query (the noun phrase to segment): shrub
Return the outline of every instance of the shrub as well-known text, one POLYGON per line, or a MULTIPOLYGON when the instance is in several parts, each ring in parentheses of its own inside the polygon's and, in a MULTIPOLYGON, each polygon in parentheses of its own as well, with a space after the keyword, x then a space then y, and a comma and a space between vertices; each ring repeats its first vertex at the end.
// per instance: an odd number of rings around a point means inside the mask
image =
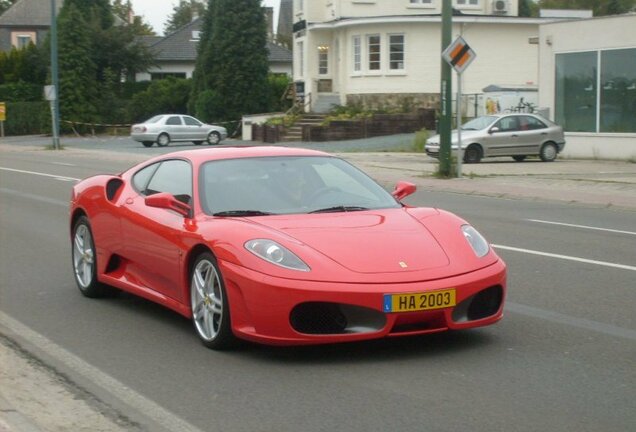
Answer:
POLYGON ((6 135, 26 135, 50 133, 51 129, 51 123, 50 106, 48 102, 8 102, 6 106, 7 112, 4 128, 6 135))

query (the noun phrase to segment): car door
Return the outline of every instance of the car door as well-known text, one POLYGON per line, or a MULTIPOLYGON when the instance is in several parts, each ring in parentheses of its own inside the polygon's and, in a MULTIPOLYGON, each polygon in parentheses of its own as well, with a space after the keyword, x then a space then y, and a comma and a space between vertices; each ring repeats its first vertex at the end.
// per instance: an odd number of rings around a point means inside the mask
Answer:
POLYGON ((181 116, 177 115, 172 115, 167 118, 165 122, 165 127, 172 141, 182 141, 188 139, 184 137, 186 133, 186 129, 183 123, 181 116))
POLYGON ((188 116, 183 116, 184 125, 187 131, 187 136, 189 140, 196 141, 204 141, 206 138, 206 130, 202 126, 203 124, 196 119, 192 117, 188 116))
POLYGON ((519 137, 520 145, 517 154, 530 155, 534 155, 539 154, 542 143, 545 141, 548 135, 548 127, 545 123, 533 116, 519 116, 520 128, 519 137))
POLYGON ((184 239, 187 235, 183 216, 171 210, 151 207, 145 205, 145 198, 155 193, 168 192, 188 204, 192 196, 192 168, 188 161, 177 159, 172 159, 159 162, 141 170, 133 176, 133 187, 130 194, 125 201, 122 222, 122 232, 124 240, 124 256, 128 261, 127 268, 128 276, 139 285, 181 302, 185 301, 181 282, 185 245, 184 239))
POLYGON ((516 149, 519 145, 519 124, 517 116, 505 116, 497 121, 490 130, 489 134, 484 140, 484 148, 485 152, 484 156, 498 156, 516 154, 516 149))

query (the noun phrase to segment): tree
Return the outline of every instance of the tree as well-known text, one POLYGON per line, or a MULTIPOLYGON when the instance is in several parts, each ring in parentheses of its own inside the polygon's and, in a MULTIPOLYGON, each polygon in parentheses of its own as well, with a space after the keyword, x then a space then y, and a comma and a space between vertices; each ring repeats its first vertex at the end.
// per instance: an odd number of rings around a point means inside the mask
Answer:
POLYGON ((538 16, 538 6, 534 0, 519 0, 519 17, 534 17, 538 16))
POLYGON ((559 0, 539 0, 539 7, 543 9, 587 9, 593 11, 594 16, 601 16, 627 13, 633 10, 636 6, 636 0, 559 0))
POLYGON ((211 0, 205 18, 210 39, 201 48, 198 54, 204 58, 196 65, 195 73, 205 75, 192 95, 190 106, 194 106, 196 115, 207 121, 239 120, 242 115, 267 111, 269 94, 268 85, 268 70, 267 33, 264 13, 259 0, 211 0))
POLYGON ((0 0, 0 16, 5 11, 10 8, 13 4, 17 2, 17 0, 0 0))
POLYGON ((66 0, 60 12, 58 19, 59 37, 60 111, 64 119, 75 121, 98 121, 107 123, 118 118, 117 100, 122 92, 122 79, 126 76, 145 69, 151 64, 152 57, 148 49, 137 40, 133 27, 129 25, 115 24, 114 15, 108 0, 66 0))
POLYGON ((169 34, 188 24, 196 18, 205 14, 205 4, 198 0, 180 0, 178 5, 174 6, 173 11, 164 27, 164 33, 169 34))
POLYGON ((143 20, 141 16, 134 15, 131 2, 130 0, 113 0, 112 7, 113 13, 128 23, 132 27, 134 35, 149 35, 153 36, 156 34, 151 26, 143 20), (130 22, 131 18, 133 22, 130 22))
POLYGON ((58 59, 60 76, 59 87, 60 112, 62 119, 81 122, 91 122, 96 120, 96 111, 94 103, 97 97, 96 65, 92 58, 93 46, 91 38, 91 29, 88 23, 84 18, 81 11, 72 1, 68 1, 61 10, 58 19, 59 34, 58 41, 60 49, 58 59))

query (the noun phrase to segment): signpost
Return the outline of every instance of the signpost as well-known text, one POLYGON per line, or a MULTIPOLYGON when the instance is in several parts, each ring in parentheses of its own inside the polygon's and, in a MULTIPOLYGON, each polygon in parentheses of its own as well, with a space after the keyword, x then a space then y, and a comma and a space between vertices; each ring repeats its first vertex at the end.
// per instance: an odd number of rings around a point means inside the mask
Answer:
POLYGON ((476 54, 460 35, 446 48, 442 54, 443 59, 457 72, 457 77, 456 119, 458 148, 457 151, 457 177, 462 177, 461 167, 463 155, 461 136, 461 128, 462 120, 461 116, 462 92, 461 88, 462 80, 462 73, 476 57, 476 54))
POLYGON ((0 102, 0 137, 4 137, 4 123, 6 119, 6 106, 5 102, 0 102))

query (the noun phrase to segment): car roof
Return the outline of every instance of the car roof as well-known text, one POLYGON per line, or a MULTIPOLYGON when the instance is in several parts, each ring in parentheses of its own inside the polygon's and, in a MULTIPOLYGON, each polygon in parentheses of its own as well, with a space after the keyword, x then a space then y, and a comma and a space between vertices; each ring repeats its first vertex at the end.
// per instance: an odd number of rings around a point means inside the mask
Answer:
POLYGON ((244 158, 288 156, 332 156, 327 153, 315 150, 272 146, 229 146, 225 147, 218 147, 178 151, 158 156, 143 163, 152 163, 161 160, 179 158, 184 158, 196 163, 202 163, 207 161, 216 160, 244 158))

